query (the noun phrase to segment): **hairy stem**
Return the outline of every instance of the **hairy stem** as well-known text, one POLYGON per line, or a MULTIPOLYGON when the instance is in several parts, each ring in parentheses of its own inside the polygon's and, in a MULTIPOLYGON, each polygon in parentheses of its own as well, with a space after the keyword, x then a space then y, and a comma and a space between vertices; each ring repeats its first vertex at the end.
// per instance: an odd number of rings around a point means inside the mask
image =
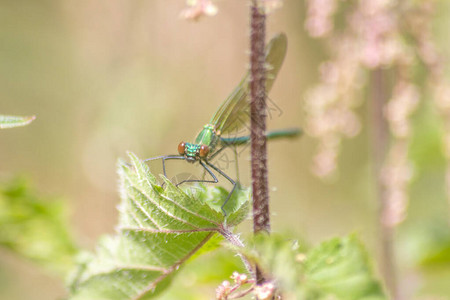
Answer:
MULTIPOLYGON (((258 0, 252 0, 250 8, 250 46, 251 50, 250 59, 250 72, 251 118, 251 160, 252 180, 253 202, 253 229, 255 234, 261 232, 270 232, 269 202, 267 172, 267 153, 265 132, 266 128, 265 69, 265 13, 262 5, 259 5, 258 0)), ((260 269, 256 265, 256 280, 258 284, 264 283, 265 279, 260 269)))
POLYGON ((269 203, 268 191, 266 141, 265 133, 266 127, 265 70, 265 15, 261 5, 258 5, 258 0, 253 0, 251 7, 251 26, 250 41, 251 45, 250 64, 250 69, 251 79, 250 83, 251 105, 251 161, 252 177, 253 199, 253 224, 255 233, 263 231, 270 232, 269 203))
POLYGON ((381 176, 382 168, 386 156, 387 150, 388 132, 387 123, 383 115, 383 110, 387 100, 388 88, 384 72, 380 69, 377 69, 372 72, 371 84, 372 88, 371 103, 370 107, 371 113, 372 141, 371 145, 373 158, 373 167, 376 189, 376 195, 378 203, 378 226, 380 245, 380 266, 386 287, 394 300, 398 299, 396 279, 395 256, 393 246, 394 232, 394 228, 385 222, 385 217, 388 212, 389 206, 381 176))

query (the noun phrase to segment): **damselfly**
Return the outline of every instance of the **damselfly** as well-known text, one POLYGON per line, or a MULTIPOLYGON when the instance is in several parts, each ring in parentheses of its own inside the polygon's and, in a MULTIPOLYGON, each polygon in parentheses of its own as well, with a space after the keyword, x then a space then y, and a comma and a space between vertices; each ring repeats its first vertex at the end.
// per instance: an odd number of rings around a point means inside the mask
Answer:
MULTIPOLYGON (((217 183, 218 180, 213 170, 228 180, 233 186, 230 192, 221 207, 222 211, 226 215, 224 208, 236 188, 238 183, 211 162, 222 150, 229 146, 241 145, 249 142, 250 136, 230 137, 222 137, 223 134, 229 134, 240 129, 247 124, 250 118, 249 109, 249 76, 248 72, 230 95, 222 104, 216 112, 208 124, 206 124, 197 136, 193 143, 187 142, 181 142, 178 146, 178 155, 168 155, 149 158, 144 161, 148 161, 158 159, 162 159, 163 165, 163 173, 167 178, 165 164, 166 160, 180 159, 192 163, 198 162, 211 177, 211 180, 187 179, 180 182, 177 185, 188 182, 204 182, 217 183)), ((270 90, 283 62, 286 53, 287 43, 287 37, 283 34, 279 34, 270 40, 266 48, 265 60, 266 64, 266 91, 270 90)), ((265 135, 269 139, 297 136, 301 131, 297 129, 291 129, 269 132, 265 135)))

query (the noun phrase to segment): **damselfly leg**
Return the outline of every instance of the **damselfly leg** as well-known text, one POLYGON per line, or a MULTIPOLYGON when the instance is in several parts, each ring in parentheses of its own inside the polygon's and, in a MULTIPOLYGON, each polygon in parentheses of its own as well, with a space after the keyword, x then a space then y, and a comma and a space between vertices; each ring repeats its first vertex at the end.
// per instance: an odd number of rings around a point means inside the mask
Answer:
MULTIPOLYGON (((229 181, 233 186, 225 201, 223 203, 221 207, 221 209, 225 216, 227 216, 226 212, 224 209, 225 206, 231 197, 237 186, 237 182, 233 180, 226 174, 221 170, 215 166, 207 162, 205 162, 206 164, 212 168, 221 175, 229 181)), ((207 167, 205 166, 204 166, 205 168, 207 167)), ((208 171, 210 171, 209 169, 208 171)))
MULTIPOLYGON (((219 181, 217 177, 211 169, 215 170, 218 173, 229 181, 232 185, 232 189, 225 200, 221 206, 221 209, 225 216, 227 215, 224 209, 225 206, 231 197, 237 186, 237 182, 232 179, 224 172, 214 165, 205 160, 198 160, 199 163, 207 173, 211 176, 212 180, 200 179, 186 179, 180 182, 175 184, 177 187, 185 183, 218 183, 219 181)), ((162 160, 163 172, 164 176, 167 178, 165 163, 166 160, 172 160, 176 159, 183 160, 187 160, 187 158, 183 156, 177 155, 167 155, 165 156, 160 156, 147 159, 143 160, 145 162, 161 159, 162 160)), ((164 188, 164 183, 160 186, 164 188)), ((216 152, 220 152, 223 148, 219 150, 216 152)))
MULTIPOLYGON (((163 174, 167 179, 167 177, 165 162, 166 160, 177 159, 185 160, 187 159, 183 156, 179 155, 162 155, 164 156, 159 156, 143 160, 143 162, 146 162, 160 159, 162 160, 163 174)), ((161 186, 162 187, 164 186, 164 182, 161 186)))

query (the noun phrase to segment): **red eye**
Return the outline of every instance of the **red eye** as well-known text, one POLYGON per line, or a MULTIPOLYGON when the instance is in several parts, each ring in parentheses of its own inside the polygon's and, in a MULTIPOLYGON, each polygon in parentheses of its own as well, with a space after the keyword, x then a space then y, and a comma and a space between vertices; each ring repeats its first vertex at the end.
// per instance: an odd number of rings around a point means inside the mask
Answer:
POLYGON ((206 158, 206 157, 208 154, 210 150, 208 146, 206 145, 201 145, 199 153, 199 156, 202 158, 206 158))
POLYGON ((181 142, 178 146, 178 152, 180 155, 184 155, 185 153, 185 142, 181 142))

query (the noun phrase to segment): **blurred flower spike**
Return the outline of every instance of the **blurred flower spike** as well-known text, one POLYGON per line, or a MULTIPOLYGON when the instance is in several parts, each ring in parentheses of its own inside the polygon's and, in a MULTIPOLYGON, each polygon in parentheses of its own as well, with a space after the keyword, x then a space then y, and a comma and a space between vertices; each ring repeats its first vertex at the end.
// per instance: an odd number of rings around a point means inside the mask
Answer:
POLYGON ((248 276, 245 274, 241 274, 237 272, 233 272, 231 279, 233 279, 236 284, 240 285, 244 284, 248 282, 248 276))
POLYGON ((273 299, 272 298, 273 296, 275 291, 275 287, 274 283, 270 282, 268 282, 261 285, 256 286, 254 292, 256 299, 265 300, 273 299))
POLYGON ((305 27, 306 29, 312 37, 324 37, 333 30, 333 20, 332 18, 336 10, 337 5, 335 0, 307 0, 308 7, 307 12, 307 17, 305 23, 305 27))
POLYGON ((214 3, 210 0, 187 0, 187 5, 188 7, 181 12, 180 15, 182 18, 195 21, 199 20, 200 17, 205 16, 213 16, 217 14, 218 10, 217 6, 213 4, 214 3))
POLYGON ((383 186, 383 193, 388 205, 382 220, 385 225, 393 227, 405 218, 408 196, 407 192, 409 184, 414 175, 413 167, 407 156, 412 135, 411 118, 429 89, 434 98, 435 105, 443 120, 444 132, 445 156, 447 160, 447 195, 450 202, 450 87, 444 75, 444 62, 433 39, 432 21, 435 14, 437 1, 411 1, 407 4, 397 0, 346 1, 332 0, 307 0, 307 14, 304 27, 311 37, 325 39, 328 45, 331 57, 319 67, 320 81, 305 95, 306 125, 306 132, 318 140, 317 152, 314 159, 313 172, 320 177, 330 177, 337 172, 337 161, 343 139, 355 137, 361 130, 361 123, 355 109, 366 99, 382 105, 384 121, 389 129, 387 141, 389 145, 379 178, 383 186), (385 77, 386 71, 390 72, 393 84, 385 86, 379 78, 385 77), (425 66, 425 78, 420 78, 416 75, 419 62, 425 66), (365 86, 378 93, 367 94, 365 86), (344 1, 353 4, 345 6, 344 1))
POLYGON ((261 3, 264 7, 266 15, 267 14, 269 14, 278 9, 282 7, 283 3, 283 0, 261 0, 261 3))
POLYGON ((220 300, 222 299, 226 299, 231 292, 232 291, 232 287, 229 281, 223 281, 221 285, 216 289, 216 299, 220 300))
MULTIPOLYGON (((186 4, 189 6, 180 13, 180 17, 188 20, 197 21, 204 16, 215 16, 218 12, 218 8, 213 2, 213 0, 187 0, 186 4)), ((265 14, 269 14, 283 6, 283 0, 259 0, 258 3, 264 10, 265 14)))
POLYGON ((249 283, 254 285, 255 279, 249 279, 246 274, 241 274, 237 272, 233 272, 231 278, 234 282, 233 286, 229 281, 223 281, 221 285, 216 289, 216 299, 221 300, 241 298, 250 292, 253 291, 253 287, 252 287, 246 291, 242 292, 238 294, 231 294, 238 290, 242 285, 249 283))

